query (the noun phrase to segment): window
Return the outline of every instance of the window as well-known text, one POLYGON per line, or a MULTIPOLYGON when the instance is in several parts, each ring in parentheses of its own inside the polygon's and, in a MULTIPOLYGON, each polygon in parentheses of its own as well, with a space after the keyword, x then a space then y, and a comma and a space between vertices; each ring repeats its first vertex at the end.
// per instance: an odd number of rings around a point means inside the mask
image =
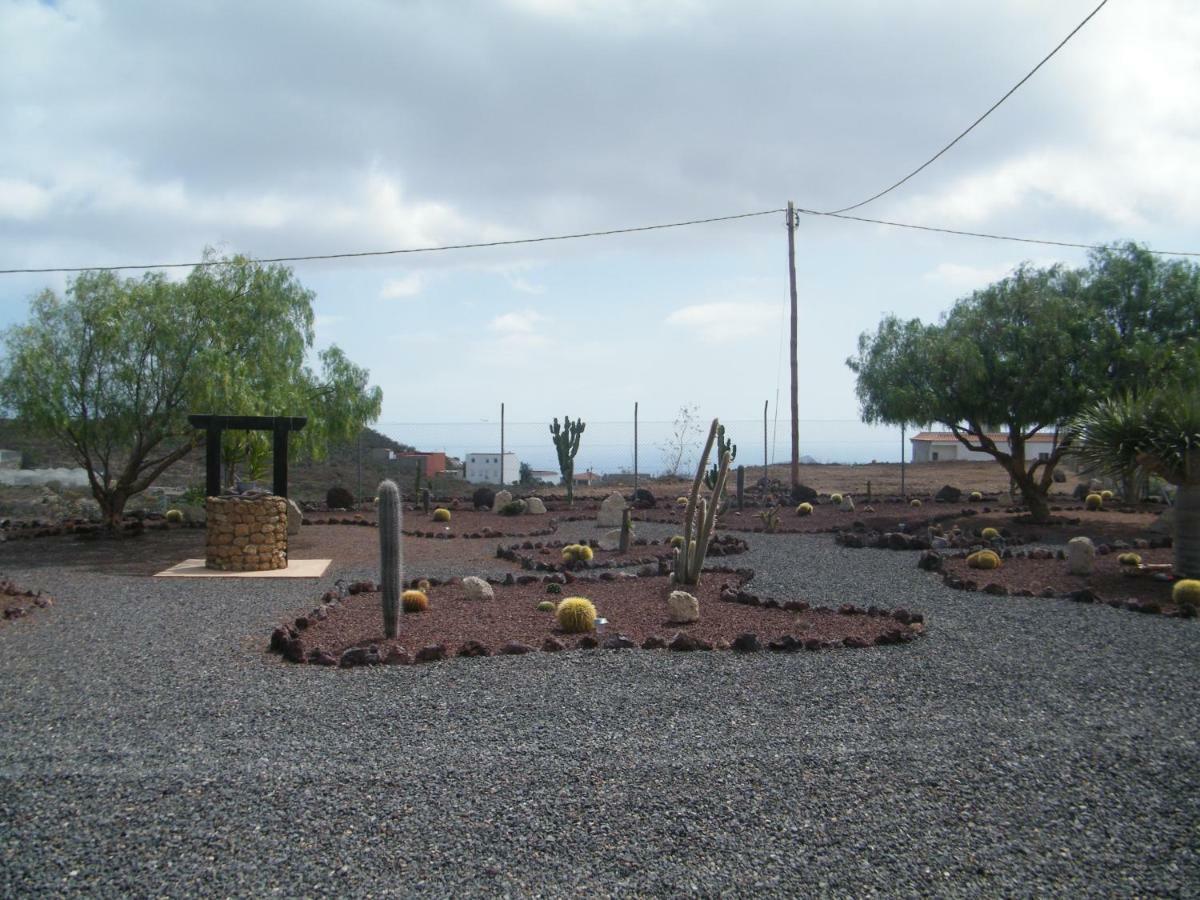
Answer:
POLYGON ((1040 461, 1045 461, 1049 460, 1050 454, 1049 452, 1041 451, 1038 457, 1040 461))
POLYGON ((939 455, 937 451, 932 451, 931 456, 932 461, 936 461, 939 459, 939 455))

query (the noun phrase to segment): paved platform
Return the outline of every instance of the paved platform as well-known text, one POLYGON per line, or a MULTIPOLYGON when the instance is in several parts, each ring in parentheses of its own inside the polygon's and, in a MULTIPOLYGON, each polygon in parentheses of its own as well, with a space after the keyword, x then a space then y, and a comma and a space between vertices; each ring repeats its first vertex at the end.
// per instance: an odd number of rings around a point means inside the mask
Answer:
POLYGON ((242 578, 316 578, 323 575, 331 563, 331 559, 290 559, 286 568, 261 571, 227 571, 207 568, 204 559, 186 559, 181 562, 163 571, 156 573, 155 577, 242 578))

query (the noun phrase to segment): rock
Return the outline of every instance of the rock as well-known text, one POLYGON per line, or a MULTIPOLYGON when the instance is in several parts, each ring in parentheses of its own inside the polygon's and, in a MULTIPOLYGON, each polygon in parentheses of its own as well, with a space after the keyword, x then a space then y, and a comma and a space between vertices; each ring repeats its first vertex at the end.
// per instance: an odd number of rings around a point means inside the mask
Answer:
POLYGON ((467 640, 459 649, 457 655, 461 657, 486 657, 491 655, 491 650, 485 645, 478 641, 472 640, 467 640))
POLYGON ((844 496, 839 508, 844 512, 855 512, 855 506, 851 496, 847 494, 844 496))
POLYGON ((376 665, 383 663, 378 646, 372 645, 368 647, 359 647, 351 648, 343 652, 338 663, 339 667, 346 668, 357 666, 376 665))
POLYGON ((1086 537, 1076 537, 1068 540, 1067 555, 1068 570, 1070 574, 1086 576, 1093 572, 1096 549, 1092 541, 1086 537))
POLYGON ((862 649, 869 647, 870 643, 861 637, 855 636, 848 636, 843 641, 844 647, 862 649))
POLYGON ((599 642, 595 636, 591 635, 585 635, 579 639, 576 645, 577 649, 595 649, 599 646, 599 642))
POLYGON ((309 653, 307 659, 309 664, 325 666, 338 666, 338 659, 333 656, 333 654, 320 648, 313 648, 309 653))
POLYGON ((493 500, 491 509, 493 513, 498 513, 507 504, 511 502, 513 498, 511 492, 506 490, 500 490, 493 495, 493 500))
POLYGON ((682 632, 678 632, 671 640, 668 644, 668 649, 678 652, 690 652, 702 650, 712 650, 711 645, 704 641, 682 632))
POLYGON ((542 499, 538 497, 531 497, 526 500, 526 514, 531 515, 546 515, 546 508, 542 499))
POLYGON ((668 621, 675 623, 687 623, 697 621, 699 617, 698 599, 693 595, 684 591, 677 590, 671 592, 667 599, 668 613, 668 621))
POLYGON ((426 645, 419 650, 413 660, 418 663, 439 661, 447 659, 447 650, 445 646, 441 644, 436 644, 432 645, 426 645))
POLYGON ((984 586, 982 592, 986 594, 1000 596, 1006 596, 1010 593, 1007 587, 997 582, 990 582, 984 586))
POLYGON ((533 652, 536 652, 536 648, 524 643, 513 640, 507 642, 500 648, 499 653, 503 655, 521 655, 533 652))
POLYGON ((1066 598, 1074 602, 1085 603, 1102 603, 1103 601, 1101 597, 1089 588, 1084 588, 1067 593, 1066 598))
POLYGON ((412 655, 408 651, 401 647, 390 647, 383 660, 384 665, 410 665, 413 661, 412 655))
POLYGON ((890 532, 883 535, 883 539, 886 543, 888 549, 900 551, 903 550, 908 550, 912 548, 912 538, 908 535, 898 532, 890 532))
POLYGON ((1170 536, 1174 534, 1175 520, 1175 507, 1170 507, 1160 514, 1146 529, 1152 533, 1170 536))
POLYGON ((287 535, 294 535, 299 534, 303 519, 303 515, 299 507, 294 500, 288 499, 286 508, 287 518, 287 535))
POLYGON ((655 635, 651 635, 644 640, 640 649, 648 650, 666 649, 668 645, 666 640, 660 636, 655 635))
POLYGON ((933 537, 931 540, 931 545, 934 550, 943 550, 950 549, 950 541, 944 537, 933 537))
POLYGON ((1065 472, 1056 469, 1052 474, 1052 479, 1054 483, 1065 483, 1067 479, 1065 472))
POLYGON ((922 552, 918 560, 918 568, 925 571, 939 571, 943 563, 943 558, 935 549, 922 552))
POLYGON ((607 551, 614 551, 619 549, 621 531, 619 528, 607 532, 599 539, 599 549, 607 551))
POLYGON ((622 521, 623 512, 626 507, 626 502, 621 494, 613 492, 601 504, 597 519, 598 527, 619 528, 622 521))
POLYGON ((489 601, 494 600, 494 591, 491 585, 482 578, 475 576, 467 576, 462 579, 462 585, 465 595, 468 600, 474 600, 489 601))
POLYGON ((803 642, 790 635, 784 635, 780 638, 769 642, 767 646, 770 651, 777 652, 796 652, 803 648, 803 642))
POLYGON ((738 652, 756 652, 762 649, 761 643, 755 634, 751 633, 741 633, 736 636, 731 645, 731 649, 738 652))
POLYGON ((472 504, 475 509, 488 508, 492 508, 495 496, 495 492, 486 487, 480 487, 473 492, 472 499, 472 504))
POLYGON ((615 634, 605 638, 601 644, 601 649, 612 650, 636 649, 636 645, 633 641, 623 634, 615 634))
POLYGON ((635 509, 649 509, 656 507, 656 500, 652 492, 645 488, 638 488, 633 495, 632 504, 635 509))
POLYGON ((553 637, 547 637, 543 643, 541 650, 544 652, 558 652, 566 650, 566 645, 561 641, 553 637))
POLYGON ((797 484, 791 488, 791 501, 797 504, 801 502, 810 502, 818 498, 818 492, 814 489, 802 484, 797 484))
POLYGON ((1081 483, 1076 485, 1072 495, 1074 499, 1083 501, 1090 492, 1089 486, 1081 483))
POLYGON ((962 490, 947 484, 942 487, 935 495, 935 500, 941 502, 952 503, 956 503, 960 502, 962 495, 962 490))

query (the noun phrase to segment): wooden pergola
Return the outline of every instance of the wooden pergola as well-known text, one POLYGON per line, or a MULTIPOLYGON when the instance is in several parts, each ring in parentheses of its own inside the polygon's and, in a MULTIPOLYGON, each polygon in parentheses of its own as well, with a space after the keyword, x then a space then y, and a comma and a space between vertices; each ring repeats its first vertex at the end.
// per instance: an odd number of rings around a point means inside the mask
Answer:
POLYGON ((286 498, 288 494, 287 463, 288 455, 288 436, 290 432, 301 430, 307 423, 307 417, 269 416, 227 416, 204 414, 188 415, 188 422, 195 427, 206 431, 206 496, 219 496, 221 492, 221 435, 224 430, 252 430, 271 431, 273 435, 273 491, 275 495, 286 498))

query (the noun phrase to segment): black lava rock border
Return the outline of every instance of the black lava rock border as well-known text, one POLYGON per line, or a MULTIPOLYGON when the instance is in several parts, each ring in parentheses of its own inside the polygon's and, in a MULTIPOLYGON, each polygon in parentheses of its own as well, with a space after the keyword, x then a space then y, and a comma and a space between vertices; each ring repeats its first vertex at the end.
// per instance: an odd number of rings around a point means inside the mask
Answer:
POLYGON ((30 608, 46 608, 53 605, 53 598, 40 590, 36 591, 23 588, 10 580, 5 578, 0 580, 0 594, 10 597, 21 597, 28 598, 28 605, 17 605, 4 607, 2 616, 3 620, 12 620, 24 618, 30 613, 30 608))
MULTIPOLYGON (((609 568, 623 568, 657 566, 655 573, 645 573, 644 568, 639 574, 669 574, 674 552, 669 540, 637 538, 630 543, 635 547, 659 547, 670 548, 650 556, 625 560, 550 562, 540 558, 542 554, 526 553, 521 551, 559 551, 564 544, 526 541, 524 543, 497 547, 495 557, 518 564, 525 570, 543 572, 570 572, 609 568)), ((750 549, 743 539, 728 535, 719 535, 711 538, 706 557, 716 558, 744 553, 750 549)), ((582 538, 576 543, 599 549, 599 542, 595 539, 582 538)))

